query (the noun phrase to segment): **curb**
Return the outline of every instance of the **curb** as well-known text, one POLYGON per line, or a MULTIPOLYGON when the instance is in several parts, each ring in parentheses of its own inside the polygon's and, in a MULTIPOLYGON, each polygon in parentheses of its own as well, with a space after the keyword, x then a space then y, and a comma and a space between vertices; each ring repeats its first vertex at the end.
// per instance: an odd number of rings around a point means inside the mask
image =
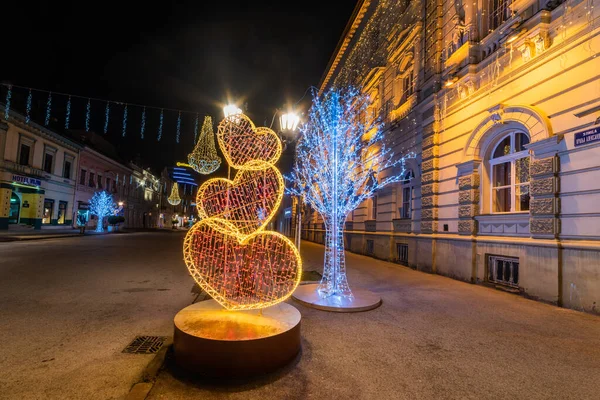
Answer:
POLYGON ((172 345, 172 337, 169 337, 165 342, 161 348, 155 355, 152 360, 148 363, 142 372, 141 380, 133 385, 128 394, 126 395, 125 400, 144 400, 147 396, 153 387, 157 376, 165 361, 166 356, 172 345))
POLYGON ((43 240, 74 237, 87 236, 80 234, 66 234, 64 235, 42 235, 38 236, 34 235, 30 235, 33 237, 21 236, 13 236, 15 237, 8 236, 4 237, 0 237, 0 242, 28 241, 37 240, 43 240))

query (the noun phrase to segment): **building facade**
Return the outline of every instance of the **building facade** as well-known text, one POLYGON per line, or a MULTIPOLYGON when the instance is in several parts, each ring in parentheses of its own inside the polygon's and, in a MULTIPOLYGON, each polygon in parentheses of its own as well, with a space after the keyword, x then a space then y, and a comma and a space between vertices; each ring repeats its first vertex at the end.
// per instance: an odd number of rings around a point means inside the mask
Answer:
MULTIPOLYGON (((320 90, 352 84, 369 93, 372 104, 365 118, 379 118, 384 124, 386 144, 401 156, 413 151, 418 155, 408 160, 404 171, 383 171, 389 174, 401 174, 399 183, 387 188, 358 208, 346 222, 346 246, 349 250, 474 283, 494 286, 566 307, 598 313, 600 301, 600 217, 596 204, 600 197, 600 186, 594 177, 600 175, 600 10, 589 1, 485 0, 470 4, 460 1, 432 1, 360 0, 324 75, 320 90)), ((303 237, 322 242, 323 234, 318 216, 307 214, 303 237)))
POLYGON ((132 169, 103 154, 89 146, 84 145, 80 152, 79 163, 79 170, 75 196, 75 212, 74 221, 80 224, 85 220, 88 227, 95 227, 98 222, 97 218, 89 214, 89 202, 95 192, 104 190, 111 194, 116 204, 123 207, 122 211, 126 221, 122 226, 127 227, 127 222, 130 211, 127 207, 126 201, 129 193, 129 178, 132 174, 132 169))
POLYGON ((37 124, 12 110, 7 121, 4 117, 0 121, 0 229, 6 230, 11 226, 28 226, 38 230, 44 227, 71 227, 73 220, 73 205, 77 173, 76 169, 79 157, 80 145, 37 124))

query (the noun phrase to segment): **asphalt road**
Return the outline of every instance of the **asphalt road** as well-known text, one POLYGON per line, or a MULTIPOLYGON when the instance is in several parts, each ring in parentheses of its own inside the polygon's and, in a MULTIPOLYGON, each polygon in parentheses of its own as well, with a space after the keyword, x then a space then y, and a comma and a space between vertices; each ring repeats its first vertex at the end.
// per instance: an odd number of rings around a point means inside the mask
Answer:
POLYGON ((152 356, 120 353, 136 335, 160 335, 171 336, 173 332, 172 320, 177 311, 191 303, 193 281, 189 276, 182 260, 182 233, 136 233, 20 242, 0 243, 0 335, 2 342, 0 349, 0 399, 121 399, 127 394, 152 356))
MULTIPOLYGON (((208 382, 183 376, 169 366, 161 372, 148 399, 241 399, 245 400, 292 399, 557 399, 600 399, 600 317, 559 308, 496 290, 461 282, 361 256, 350 254, 348 258, 350 286, 367 288, 380 294, 383 300, 382 307, 369 312, 350 314, 329 313, 304 307, 291 301, 302 313, 303 350, 299 359, 283 371, 257 379, 239 382, 208 382)), ((321 270, 323 247, 304 242, 302 248, 305 268, 321 270)))

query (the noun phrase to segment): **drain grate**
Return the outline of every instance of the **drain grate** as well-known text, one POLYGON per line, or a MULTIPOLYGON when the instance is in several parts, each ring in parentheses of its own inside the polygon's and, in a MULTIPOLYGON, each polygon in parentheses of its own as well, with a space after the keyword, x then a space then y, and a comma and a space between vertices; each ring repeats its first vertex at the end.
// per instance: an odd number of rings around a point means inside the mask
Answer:
POLYGON ((322 276, 319 272, 315 271, 302 271, 302 276, 301 281, 320 281, 322 277, 322 276))
POLYGON ((138 354, 153 354, 157 353, 166 341, 167 337, 161 336, 136 336, 134 340, 123 350, 123 353, 138 354))

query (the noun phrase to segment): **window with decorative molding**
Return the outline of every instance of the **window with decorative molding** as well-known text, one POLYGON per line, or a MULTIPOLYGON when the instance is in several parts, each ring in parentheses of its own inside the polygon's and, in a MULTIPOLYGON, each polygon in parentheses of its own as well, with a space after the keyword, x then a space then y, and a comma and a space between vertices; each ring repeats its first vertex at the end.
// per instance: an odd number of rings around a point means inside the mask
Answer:
POLYGON ((529 210, 530 193, 529 188, 529 154, 525 146, 530 140, 528 135, 519 131, 513 131, 502 138, 495 147, 491 154, 489 162, 491 182, 490 188, 491 192, 490 197, 490 212, 495 213, 524 212, 529 210))
POLYGON ((400 205, 399 210, 400 218, 404 219, 408 219, 412 218, 412 200, 414 188, 414 173, 412 169, 408 169, 404 174, 400 181, 401 187, 401 198, 399 202, 400 205))

